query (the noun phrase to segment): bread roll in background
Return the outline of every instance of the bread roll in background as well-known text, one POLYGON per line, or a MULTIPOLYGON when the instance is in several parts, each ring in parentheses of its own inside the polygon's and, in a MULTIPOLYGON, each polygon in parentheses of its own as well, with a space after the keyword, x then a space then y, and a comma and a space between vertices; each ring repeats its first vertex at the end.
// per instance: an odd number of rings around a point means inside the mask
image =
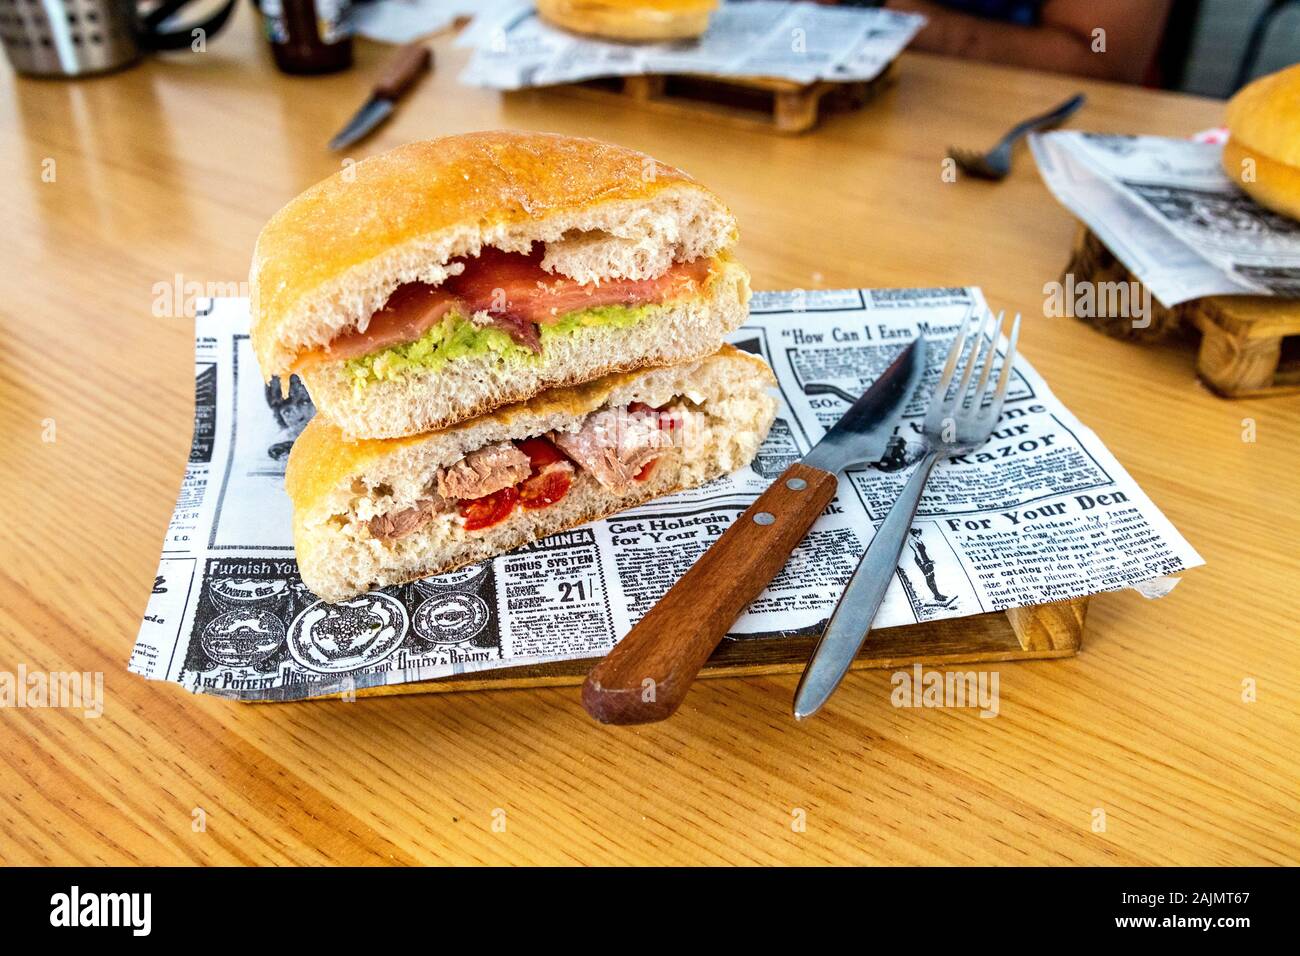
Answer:
MULTIPOLYGON (((713 353, 744 318, 749 295, 748 273, 729 253, 738 236, 735 220, 717 196, 682 172, 633 150, 588 139, 540 133, 491 131, 412 143, 356 164, 304 192, 272 217, 257 240, 250 277, 253 344, 265 378, 298 372, 320 411, 352 438, 405 436, 446 426, 558 387, 616 372, 700 358, 713 353), (367 342, 403 292, 451 290, 500 260, 517 282, 496 291, 533 290, 526 306, 534 311, 561 286, 568 302, 589 295, 591 308, 521 319, 512 294, 488 309, 456 298, 458 309, 448 320, 475 344, 427 366, 391 358, 381 346, 359 360, 340 344, 367 342), (505 319, 531 327, 538 342, 520 344, 508 336, 484 343, 505 319), (599 310, 629 310, 608 321, 599 310), (584 322, 562 323, 581 311, 584 322)), ((390 351, 419 341, 420 334, 453 339, 453 333, 426 327, 410 333, 418 338, 385 345, 390 351)), ((478 288, 491 288, 493 275, 475 276, 478 288)))
POLYGON ((1227 121, 1230 137, 1224 149, 1222 163, 1227 175, 1261 205, 1300 221, 1300 63, 1277 72, 1256 79, 1233 96, 1227 107, 1227 121))
POLYGON ((658 496, 697 485, 745 466, 754 456, 773 422, 777 403, 767 391, 776 381, 763 360, 726 346, 714 355, 681 365, 614 374, 576 387, 555 390, 443 430, 399 439, 347 442, 338 428, 317 415, 294 444, 287 466, 286 486, 293 505, 295 550, 304 584, 331 604, 370 590, 452 570, 511 550, 528 542, 628 508, 658 496), (680 411, 672 445, 657 455, 648 474, 623 493, 615 493, 578 462, 567 490, 555 503, 533 509, 515 506, 506 519, 482 530, 466 531, 463 511, 442 509, 393 541, 376 536, 374 522, 425 507, 439 488, 439 477, 478 450, 550 434, 578 432, 593 416, 634 404, 680 411))
POLYGON ((629 41, 658 41, 688 39, 700 36, 707 30, 710 15, 717 5, 717 0, 537 0, 538 13, 545 21, 569 31, 602 38, 629 41))

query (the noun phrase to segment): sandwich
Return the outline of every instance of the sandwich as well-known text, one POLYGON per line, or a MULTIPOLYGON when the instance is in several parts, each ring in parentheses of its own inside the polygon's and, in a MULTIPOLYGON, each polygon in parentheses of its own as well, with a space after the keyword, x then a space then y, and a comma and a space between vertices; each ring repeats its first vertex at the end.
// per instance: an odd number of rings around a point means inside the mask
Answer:
POLYGON ((733 216, 713 193, 680 171, 635 151, 593 140, 538 133, 496 131, 412 143, 350 166, 294 199, 268 222, 257 240, 250 277, 252 341, 264 378, 300 376, 318 410, 349 438, 394 438, 435 430, 536 396, 547 389, 585 382, 615 372, 690 361, 712 354, 747 315, 749 274, 730 254, 738 234, 733 216))
POLYGON ((1231 98, 1227 110, 1227 121, 1230 137, 1223 150, 1222 163, 1227 175, 1261 205, 1294 219, 1300 219, 1300 63, 1253 81, 1231 98))
POLYGON ((707 30, 710 15, 717 5, 716 0, 538 0, 537 7, 539 15, 543 20, 568 31, 609 39, 629 41, 661 41, 697 38, 707 30))
POLYGON ((697 485, 746 465, 754 456, 775 417, 775 400, 767 391, 776 381, 763 360, 728 346, 708 357, 679 365, 611 374, 581 385, 558 389, 442 430, 398 439, 347 441, 339 427, 318 414, 291 448, 285 482, 294 509, 293 526, 298 566, 306 587, 331 604, 371 590, 453 570, 662 495, 697 485))

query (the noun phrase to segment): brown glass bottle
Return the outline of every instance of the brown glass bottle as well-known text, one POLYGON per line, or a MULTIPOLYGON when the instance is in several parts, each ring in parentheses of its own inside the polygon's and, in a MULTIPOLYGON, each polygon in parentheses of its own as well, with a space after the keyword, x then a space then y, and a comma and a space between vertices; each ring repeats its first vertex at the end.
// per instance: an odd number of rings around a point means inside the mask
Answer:
POLYGON ((345 21, 350 4, 348 0, 256 0, 262 15, 264 32, 279 70, 292 74, 324 74, 346 69, 352 65, 352 38, 345 21))

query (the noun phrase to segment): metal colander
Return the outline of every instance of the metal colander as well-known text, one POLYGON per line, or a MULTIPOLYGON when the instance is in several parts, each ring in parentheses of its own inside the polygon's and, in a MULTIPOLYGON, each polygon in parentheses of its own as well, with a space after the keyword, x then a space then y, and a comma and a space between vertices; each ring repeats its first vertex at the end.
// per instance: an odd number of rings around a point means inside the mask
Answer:
POLYGON ((134 31, 134 7, 131 0, 0 0, 0 33, 6 53, 15 70, 24 74, 39 76, 77 76, 113 70, 134 62, 141 56, 141 50, 134 31))

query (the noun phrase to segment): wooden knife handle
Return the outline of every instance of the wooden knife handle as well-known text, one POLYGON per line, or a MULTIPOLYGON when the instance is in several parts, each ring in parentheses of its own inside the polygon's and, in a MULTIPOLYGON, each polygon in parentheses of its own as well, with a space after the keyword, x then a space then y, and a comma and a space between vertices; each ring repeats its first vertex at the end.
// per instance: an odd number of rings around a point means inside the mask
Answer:
POLYGON ((836 475, 798 463, 789 467, 717 541, 590 673, 581 691, 584 709, 602 723, 633 724, 664 720, 677 709, 702 666, 742 612, 783 567, 792 552, 837 492, 836 475))
POLYGON ((403 46, 385 62, 379 77, 372 91, 376 96, 393 101, 399 99, 430 66, 432 61, 432 51, 426 46, 417 42, 403 46))

